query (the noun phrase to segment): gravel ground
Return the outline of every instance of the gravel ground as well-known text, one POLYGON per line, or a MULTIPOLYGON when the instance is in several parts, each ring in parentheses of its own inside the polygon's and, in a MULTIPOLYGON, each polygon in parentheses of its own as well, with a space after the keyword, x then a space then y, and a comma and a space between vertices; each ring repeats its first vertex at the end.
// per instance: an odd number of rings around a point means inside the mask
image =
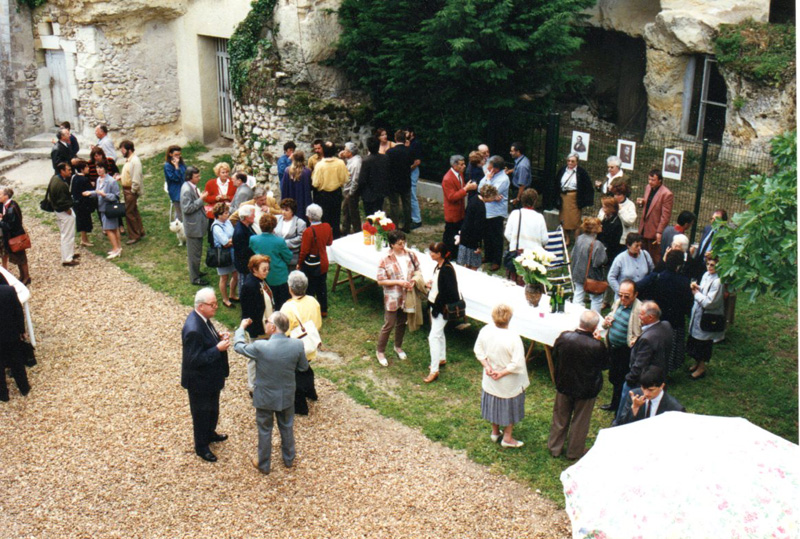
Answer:
POLYGON ((12 382, 10 403, 0 403, 0 537, 305 537, 569 537, 569 522, 564 512, 523 485, 468 460, 465 455, 434 443, 418 432, 357 404, 324 380, 318 379, 319 402, 312 405, 311 415, 296 420, 298 456, 294 470, 286 470, 280 462, 277 431, 274 436, 273 469, 269 476, 261 475, 248 463, 257 448, 254 412, 246 392, 244 359, 231 352, 231 374, 221 398, 220 431, 231 435, 228 441, 213 447, 220 462, 209 464, 194 456, 188 398, 179 383, 181 354, 180 331, 189 309, 133 279, 115 266, 84 251, 81 266, 63 269, 58 261, 58 233, 26 217, 34 248, 30 253, 33 281, 31 307, 36 327, 39 365, 28 372, 33 389, 27 398, 21 397, 12 382))

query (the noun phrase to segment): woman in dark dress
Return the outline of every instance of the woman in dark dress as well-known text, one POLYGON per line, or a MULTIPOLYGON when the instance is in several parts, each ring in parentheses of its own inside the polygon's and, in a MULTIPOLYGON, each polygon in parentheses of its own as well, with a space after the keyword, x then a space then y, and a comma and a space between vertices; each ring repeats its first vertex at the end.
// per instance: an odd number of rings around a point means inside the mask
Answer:
POLYGON ((306 209, 312 203, 311 188, 312 181, 311 176, 311 170, 305 166, 306 162, 304 152, 300 151, 295 151, 292 156, 292 163, 286 170, 281 181, 281 199, 291 198, 295 201, 297 206, 295 214, 299 217, 306 219, 306 209))
MULTIPOLYGON (((246 329, 250 339, 266 338, 265 331, 265 322, 274 311, 274 304, 272 291, 265 281, 270 269, 270 257, 266 255, 254 255, 249 258, 248 267, 249 273, 245 276, 240 290, 241 314, 241 320, 249 318, 253 321, 246 329)), ((251 392, 253 391, 256 370, 255 361, 249 358, 247 364, 248 387, 251 392)))
POLYGON ((81 235, 80 245, 87 247, 95 246, 89 240, 88 234, 93 231, 92 212, 97 209, 97 205, 93 197, 84 195, 85 192, 94 190, 88 177, 89 165, 86 161, 81 160, 74 164, 74 173, 71 183, 71 193, 74 203, 73 208, 76 218, 76 229, 81 235))
MULTIPOLYGON (((484 169, 483 168, 486 162, 485 156, 480 151, 471 151, 468 157, 469 163, 466 172, 465 183, 473 181, 478 185, 485 175, 484 169)), ((468 192, 468 201, 479 194, 477 190, 473 190, 468 192)))
POLYGON ((9 240, 25 233, 23 226, 23 220, 21 210, 17 202, 13 200, 14 190, 9 186, 2 186, 0 189, 0 203, 2 206, 2 219, 0 219, 0 229, 2 229, 2 241, 4 249, 3 260, 3 265, 6 266, 9 260, 14 264, 18 266, 20 271, 20 281, 27 286, 31 281, 26 251, 22 250, 16 253, 12 252, 9 247, 9 240))
POLYGON ((428 298, 431 318, 431 330, 428 338, 431 358, 429 375, 424 379, 424 383, 430 383, 438 378, 440 366, 446 364, 446 342, 444 332, 447 321, 444 316, 444 309, 446 305, 457 302, 460 297, 455 269, 448 260, 449 254, 444 243, 440 242, 430 244, 429 249, 431 258, 436 264, 431 281, 427 283, 429 290, 428 298))
POLYGON ((486 228, 486 208, 485 203, 493 201, 499 196, 496 187, 486 183, 480 190, 480 194, 469 201, 461 228, 457 263, 470 269, 477 270, 482 264, 481 246, 483 241, 486 228))

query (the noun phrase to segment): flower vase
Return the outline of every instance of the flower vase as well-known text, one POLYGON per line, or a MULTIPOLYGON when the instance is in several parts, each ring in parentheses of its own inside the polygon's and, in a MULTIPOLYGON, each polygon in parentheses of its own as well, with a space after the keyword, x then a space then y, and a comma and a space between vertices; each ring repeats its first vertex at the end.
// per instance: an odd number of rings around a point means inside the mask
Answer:
POLYGON ((525 284, 525 297, 527 301, 531 306, 535 308, 539 306, 540 301, 545 291, 543 285, 539 283, 532 284, 525 284))
POLYGON ((374 240, 376 251, 381 251, 383 247, 384 242, 384 238, 380 235, 375 235, 374 240))

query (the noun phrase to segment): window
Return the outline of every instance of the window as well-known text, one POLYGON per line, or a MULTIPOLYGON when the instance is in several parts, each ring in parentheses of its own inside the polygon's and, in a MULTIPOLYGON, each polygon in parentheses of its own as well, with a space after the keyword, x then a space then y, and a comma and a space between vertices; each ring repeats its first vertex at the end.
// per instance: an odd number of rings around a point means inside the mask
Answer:
POLYGON ((720 72, 715 58, 711 56, 692 56, 688 63, 684 81, 684 100, 682 130, 684 134, 692 136, 699 140, 706 138, 713 142, 720 143, 725 129, 727 106, 727 89, 725 81, 720 72))

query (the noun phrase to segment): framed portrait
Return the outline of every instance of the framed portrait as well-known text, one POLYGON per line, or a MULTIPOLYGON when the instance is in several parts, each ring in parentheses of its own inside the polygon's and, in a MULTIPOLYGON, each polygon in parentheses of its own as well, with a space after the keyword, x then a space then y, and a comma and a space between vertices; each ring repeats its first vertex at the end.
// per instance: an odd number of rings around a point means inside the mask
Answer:
POLYGON ((626 140, 618 139, 617 148, 617 155, 620 159, 622 163, 621 168, 624 170, 633 170, 634 168, 636 148, 636 142, 626 140))
POLYGON ((664 153, 662 167, 663 178, 677 180, 681 180, 682 169, 684 157, 684 153, 683 150, 671 149, 665 148, 664 153))
POLYGON ((588 156, 590 140, 591 135, 589 133, 577 131, 573 131, 572 136, 570 153, 576 153, 581 161, 588 161, 588 156))

